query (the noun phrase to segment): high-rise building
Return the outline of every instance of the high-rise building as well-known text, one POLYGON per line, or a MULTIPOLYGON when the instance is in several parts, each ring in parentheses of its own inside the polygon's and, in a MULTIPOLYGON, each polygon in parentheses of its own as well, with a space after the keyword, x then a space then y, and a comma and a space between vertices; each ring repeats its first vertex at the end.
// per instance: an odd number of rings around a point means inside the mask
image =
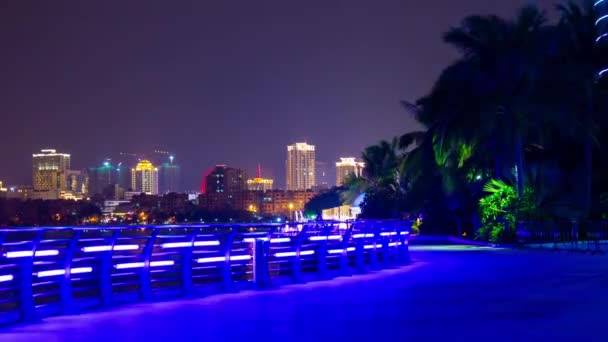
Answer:
POLYGON ((315 161, 315 172, 316 184, 313 189, 316 191, 322 191, 330 188, 331 186, 329 174, 328 163, 320 161, 315 161))
POLYGON ((33 154, 33 186, 35 191, 65 191, 67 188, 67 181, 66 174, 70 167, 70 154, 58 153, 53 149, 45 149, 40 152, 42 153, 33 154))
POLYGON ((72 192, 70 193, 77 194, 86 195, 88 192, 88 174, 86 170, 67 170, 66 174, 67 184, 67 191, 72 192))
POLYGON ((146 160, 142 160, 137 164, 135 168, 131 169, 132 189, 133 191, 153 195, 159 194, 158 174, 158 170, 150 161, 146 160))
POLYGON ((205 194, 212 193, 231 193, 246 190, 246 174, 244 170, 236 168, 229 167, 225 165, 216 165, 216 166, 207 171, 203 177, 201 188, 201 193, 205 194))
POLYGON ((273 189, 273 185, 274 181, 273 179, 267 179, 262 177, 261 167, 262 166, 258 165, 258 170, 257 177, 250 179, 247 180, 247 189, 251 191, 268 191, 273 189))
POLYGON ((103 194, 106 189, 118 183, 116 167, 111 164, 111 160, 106 159, 101 166, 88 169, 89 185, 89 192, 91 195, 98 194, 103 194))
POLYGON ((175 163, 175 159, 173 155, 169 155, 169 162, 166 162, 160 165, 159 170, 159 190, 162 194, 180 191, 180 167, 175 163))
POLYGON ((345 180, 351 175, 359 177, 361 176, 364 167, 364 163, 356 161, 356 158, 340 158, 340 161, 336 163, 336 186, 340 186, 344 185, 345 180))
POLYGON ((315 146, 304 143, 297 143, 287 146, 286 175, 287 190, 307 190, 312 188, 316 185, 315 170, 315 146))

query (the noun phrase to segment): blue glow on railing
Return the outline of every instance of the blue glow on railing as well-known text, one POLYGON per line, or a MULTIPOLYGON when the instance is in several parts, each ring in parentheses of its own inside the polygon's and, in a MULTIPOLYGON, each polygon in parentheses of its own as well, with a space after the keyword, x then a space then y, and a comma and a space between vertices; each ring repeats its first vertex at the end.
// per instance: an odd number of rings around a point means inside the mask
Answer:
POLYGON ((201 258, 197 259, 197 262, 200 263, 204 263, 221 262, 226 260, 226 258, 224 257, 209 257, 205 258, 201 258))
POLYGON ((365 244, 364 249, 371 249, 380 248, 383 246, 380 244, 374 244, 370 245, 366 245, 365 244))
POLYGON ((596 1, 593 6, 594 7, 595 7, 601 3, 605 1, 606 0, 598 0, 600 1, 596 1))
MULTIPOLYGON (((226 257, 209 257, 205 258, 201 258, 197 259, 198 264, 199 263, 206 263, 219 262, 226 261, 226 257)), ((230 257, 230 261, 242 261, 249 260, 253 257, 250 255, 236 255, 230 257)))
MULTIPOLYGON (((34 251, 15 251, 13 252, 7 252, 3 255, 8 258, 30 257, 34 255, 34 251)), ((35 252, 35 256, 37 257, 46 256, 54 256, 59 254, 59 250, 41 250, 35 252)))
POLYGON ((607 36, 608 36, 608 33, 604 33, 597 37, 595 41, 596 43, 599 42, 599 41, 607 36))
POLYGON ((257 240, 268 241, 268 238, 264 238, 266 237, 262 238, 247 238, 243 239, 243 241, 249 243, 253 243, 257 240))
POLYGON ((272 243, 282 243, 289 242, 292 240, 289 238, 274 238, 269 241, 272 243))
MULTIPOLYGON (((66 272, 65 269, 60 269, 56 270, 51 270, 41 271, 36 274, 38 278, 46 277, 62 275, 65 275, 66 272)), ((74 268, 70 269, 70 273, 73 274, 77 274, 88 273, 92 272, 92 267, 80 267, 78 268, 74 268)))
POLYGON ((65 275, 65 270, 63 269, 59 270, 55 270, 41 271, 37 273, 37 275, 39 278, 44 277, 61 275, 65 275))
POLYGON ((173 248, 182 248, 196 246, 196 247, 201 246, 216 246, 220 245, 220 242, 216 240, 211 240, 209 241, 204 241, 186 242, 176 242, 166 243, 162 244, 162 248, 166 249, 173 248))
POLYGON ((606 69, 604 69, 599 72, 598 75, 600 78, 604 73, 608 72, 608 68, 606 69))
POLYGON ((149 263, 150 267, 168 266, 170 266, 174 265, 175 262, 172 260, 167 260, 165 261, 153 261, 149 263))
POLYGON ((190 247, 194 244, 191 242, 175 242, 171 243, 166 243, 162 244, 162 248, 164 249, 173 248, 177 248, 190 247))
POLYGON ((216 240, 207 240, 205 241, 195 241, 193 245, 197 247, 202 246, 218 246, 220 245, 220 241, 216 240))
POLYGON ((113 248, 114 251, 134 250, 136 250, 140 248, 140 246, 138 245, 115 245, 113 248))
MULTIPOLYGON (((297 256, 297 252, 282 252, 278 253, 274 253, 275 257, 293 257, 297 256)), ((314 254, 314 250, 303 250, 305 251, 300 251, 300 256, 307 255, 312 255, 314 254)))
POLYGON ((339 235, 331 235, 329 236, 313 236, 309 237, 309 240, 312 241, 317 241, 334 240, 341 240, 343 236, 339 235))
POLYGON ((112 248, 113 247, 108 245, 106 246, 95 246, 83 247, 82 250, 84 252, 95 252, 110 251, 112 248))
POLYGON ((140 248, 140 246, 138 245, 130 245, 126 244, 128 245, 116 245, 112 247, 111 245, 95 246, 82 247, 82 251, 86 253, 91 252, 101 252, 113 250, 116 251, 132 250, 136 250, 140 248))
MULTIPOLYGON (((332 249, 327 251, 329 252, 327 253, 332 254, 337 254, 344 253, 345 249, 332 249)), ((354 247, 348 247, 346 250, 347 252, 354 251, 355 251, 356 248, 354 247)))
POLYGON ((130 263, 116 264, 115 267, 117 269, 125 269, 136 268, 140 268, 145 266, 145 263, 143 262, 132 262, 134 263, 130 263))
POLYGON ((230 261, 240 261, 249 260, 253 257, 250 255, 236 255, 234 256, 230 256, 230 261))
POLYGON ((376 235, 374 234, 355 234, 351 237, 354 239, 365 238, 372 238, 376 235))
POLYGON ((78 268, 71 268, 70 273, 73 274, 89 273, 92 272, 92 267, 80 267, 78 268))
POLYGON ((14 277, 13 275, 0 275, 0 282, 4 282, 11 281, 15 278, 14 277))

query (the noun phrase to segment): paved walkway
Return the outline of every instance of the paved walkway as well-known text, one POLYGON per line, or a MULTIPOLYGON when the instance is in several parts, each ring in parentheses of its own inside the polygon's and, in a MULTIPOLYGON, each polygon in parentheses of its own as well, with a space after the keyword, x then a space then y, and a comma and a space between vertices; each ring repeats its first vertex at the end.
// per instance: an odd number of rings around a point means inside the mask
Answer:
POLYGON ((292 285, 268 291, 220 295, 199 299, 125 306, 110 311, 71 316, 47 318, 42 323, 13 327, 0 331, 0 341, 110 341, 282 341, 421 341, 436 340, 545 341, 608 341, 608 257, 539 251, 524 251, 455 246, 450 247, 413 246, 411 254, 415 262, 410 266, 347 278, 301 285, 292 285))

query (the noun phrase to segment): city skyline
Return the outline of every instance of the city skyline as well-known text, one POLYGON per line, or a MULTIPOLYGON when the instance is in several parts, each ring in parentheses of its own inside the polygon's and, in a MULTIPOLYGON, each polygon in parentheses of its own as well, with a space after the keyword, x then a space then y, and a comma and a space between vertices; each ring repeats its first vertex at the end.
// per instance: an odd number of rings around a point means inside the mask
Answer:
MULTIPOLYGON (((131 169, 136 167, 140 162, 152 160, 152 164, 158 169, 159 193, 176 192, 167 190, 175 189, 179 192, 191 192, 200 190, 200 179, 196 184, 180 185, 179 175, 182 169, 177 158, 173 153, 156 150, 146 153, 128 153, 122 152, 118 153, 121 157, 114 160, 110 158, 102 158, 98 164, 89 166, 70 163, 73 155, 69 153, 58 153, 56 149, 45 148, 41 153, 34 153, 34 163, 30 167, 36 168, 35 159, 39 156, 50 153, 68 157, 69 164, 63 172, 64 176, 64 187, 56 190, 75 190, 68 187, 68 176, 74 178, 82 172, 87 173, 89 194, 101 193, 104 186, 114 184, 121 186, 123 191, 128 190, 132 185, 131 169), (171 182, 171 186, 163 182, 164 177, 168 179, 164 182, 171 182), (163 175, 167 171, 172 173, 163 175), (151 159, 147 156, 156 156, 151 159)), ((324 164, 322 174, 315 175, 313 188, 320 190, 326 189, 334 185, 334 181, 338 179, 337 169, 327 168, 328 162, 312 159, 316 168, 324 164)), ((243 169, 246 175, 259 175, 255 177, 246 177, 252 180, 259 176, 263 170, 259 162, 254 173, 238 165, 226 165, 228 166, 243 169)), ((36 171, 34 177, 30 176, 29 180, 19 184, 15 183, 10 183, 3 179, 0 179, 5 184, 12 186, 31 186, 35 188, 36 171)), ((271 179, 271 189, 288 189, 288 187, 277 183, 275 178, 267 176, 268 170, 264 168, 264 179, 271 179)), ((284 169, 280 171, 285 174, 288 170, 284 164, 284 169)), ((211 167, 226 166, 222 164, 218 164, 211 167)), ((344 157, 337 157, 332 160, 340 160, 344 157)), ((307 143, 295 143, 294 146, 307 143)))
MULTIPOLYGON (((203 170, 214 164, 236 165, 252 172, 259 162, 264 163, 265 174, 279 184, 285 184, 283 146, 290 141, 313 141, 319 148, 317 159, 330 163, 341 155, 359 155, 364 147, 420 126, 399 105, 399 100, 414 100, 426 92, 444 65, 456 58, 456 53, 439 40, 445 28, 455 25, 468 13, 487 13, 510 14, 527 0, 505 1, 499 4, 478 0, 465 0, 456 2, 435 3, 431 6, 396 1, 376 2, 352 1, 348 6, 317 1, 295 8, 280 0, 261 6, 250 2, 177 4, 141 6, 121 3, 73 4, 11 2, 0 14, 7 29, 0 33, 0 40, 6 48, 0 58, 1 88, 5 90, 0 109, 4 119, 0 152, 12 164, 0 167, 0 179, 7 184, 28 184, 29 178, 23 170, 31 168, 29 154, 48 146, 73 154, 74 164, 84 167, 99 165, 110 153, 124 151, 144 151, 160 148, 170 149, 180 160, 185 186, 196 188, 203 170), (344 132, 355 139, 336 139, 344 132), (437 12, 436 7, 448 6, 450 10, 437 12)), ((543 8, 552 8, 554 1, 539 0, 543 8)))

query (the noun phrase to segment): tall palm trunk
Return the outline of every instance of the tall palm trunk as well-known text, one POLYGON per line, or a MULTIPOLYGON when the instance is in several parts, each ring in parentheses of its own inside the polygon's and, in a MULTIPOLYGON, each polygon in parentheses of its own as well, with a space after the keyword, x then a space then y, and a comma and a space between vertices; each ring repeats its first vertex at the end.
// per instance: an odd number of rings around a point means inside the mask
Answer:
POLYGON ((520 131, 516 129, 515 136, 515 141, 514 145, 515 151, 516 175, 517 181, 517 192, 520 199, 523 197, 524 187, 524 152, 523 145, 522 136, 520 131))
POLYGON ((593 139, 591 129, 592 131, 593 105, 593 85, 589 84, 587 86, 587 104, 585 119, 585 128, 586 132, 584 146, 585 179, 585 188, 584 203, 585 215, 588 216, 591 210, 591 197, 592 175, 592 167, 593 139))

